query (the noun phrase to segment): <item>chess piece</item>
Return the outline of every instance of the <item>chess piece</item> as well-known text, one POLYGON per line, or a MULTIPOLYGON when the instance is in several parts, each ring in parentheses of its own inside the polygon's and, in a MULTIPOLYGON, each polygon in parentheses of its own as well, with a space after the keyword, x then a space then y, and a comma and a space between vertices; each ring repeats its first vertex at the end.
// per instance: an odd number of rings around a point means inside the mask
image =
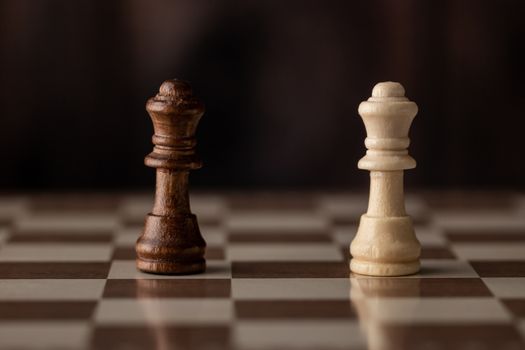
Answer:
POLYGON ((418 109, 416 104, 406 99, 403 85, 393 82, 382 82, 374 86, 370 99, 361 103, 358 110, 364 122, 367 133, 365 144, 368 149, 365 156, 358 162, 358 168, 371 171, 370 195, 367 213, 361 216, 358 231, 349 249, 353 258, 350 263, 350 270, 359 274, 378 276, 395 276, 413 274, 420 270, 420 245, 415 235, 411 218, 406 214, 404 201, 403 182, 403 170, 415 168, 416 162, 408 153, 407 148, 409 144, 408 131, 418 109))
POLYGON ((188 83, 178 80, 167 80, 161 86, 158 94, 147 101, 146 108, 152 120, 154 128, 153 142, 155 146, 152 153, 145 157, 145 165, 157 169, 155 201, 152 211, 147 215, 143 232, 137 241, 136 248, 138 269, 147 272, 161 274, 186 274, 205 271, 204 253, 206 244, 200 233, 196 216, 190 212, 188 189, 189 170, 201 168, 202 164, 195 151, 196 140, 195 133, 197 125, 204 112, 204 105, 192 95, 192 90, 188 83))

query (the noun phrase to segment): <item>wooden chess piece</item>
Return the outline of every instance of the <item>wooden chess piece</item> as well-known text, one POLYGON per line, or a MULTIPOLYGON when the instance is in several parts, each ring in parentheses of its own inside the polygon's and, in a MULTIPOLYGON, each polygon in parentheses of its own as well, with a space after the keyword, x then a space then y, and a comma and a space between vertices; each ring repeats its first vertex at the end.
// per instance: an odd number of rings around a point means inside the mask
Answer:
POLYGON ((383 82, 374 86, 370 99, 361 103, 358 110, 364 122, 367 133, 365 144, 368 150, 365 156, 358 162, 358 168, 371 171, 370 195, 367 213, 361 216, 359 227, 356 236, 351 244, 350 249, 353 258, 350 263, 350 270, 359 274, 378 276, 393 276, 413 274, 419 271, 420 244, 415 235, 411 218, 406 214, 404 201, 403 182, 403 170, 415 168, 416 162, 408 153, 407 148, 409 144, 408 131, 418 109, 416 104, 405 97, 405 90, 401 84, 393 82, 383 82))
POLYGON ((147 215, 144 230, 136 244, 137 268, 145 272, 164 274, 187 274, 205 271, 205 261, 204 256, 206 244, 200 233, 196 216, 190 212, 188 189, 188 171, 200 168, 202 164, 195 151, 196 142, 195 133, 199 121, 205 110, 203 103, 193 96, 190 84, 179 80, 167 80, 161 86, 158 94, 147 101, 146 108, 152 120, 154 128, 153 142, 155 146, 153 150, 145 159, 145 165, 157 169, 155 201, 152 211, 147 215))

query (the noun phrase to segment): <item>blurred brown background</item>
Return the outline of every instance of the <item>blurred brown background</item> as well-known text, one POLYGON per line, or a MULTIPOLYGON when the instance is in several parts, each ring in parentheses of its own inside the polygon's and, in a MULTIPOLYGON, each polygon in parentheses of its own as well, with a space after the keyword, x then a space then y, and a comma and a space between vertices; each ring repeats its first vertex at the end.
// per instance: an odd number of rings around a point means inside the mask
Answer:
POLYGON ((206 167, 191 174, 193 186, 203 188, 348 188, 368 185, 368 173, 356 169, 357 160, 364 155, 364 128, 356 110, 360 101, 368 98, 376 81, 392 80, 404 83, 408 97, 418 103, 420 110, 411 130, 411 153, 418 162, 418 169, 407 173, 407 181, 413 187, 525 189, 524 125, 525 2, 521 1, 281 1, 222 1, 124 0, 120 1, 50 0, 0 0, 0 156, 2 160, 0 190, 110 189, 152 188, 155 172, 143 166, 143 158, 151 149, 152 126, 143 106, 147 98, 154 95, 162 81, 173 76, 189 80, 208 108, 198 130, 198 148, 206 167))

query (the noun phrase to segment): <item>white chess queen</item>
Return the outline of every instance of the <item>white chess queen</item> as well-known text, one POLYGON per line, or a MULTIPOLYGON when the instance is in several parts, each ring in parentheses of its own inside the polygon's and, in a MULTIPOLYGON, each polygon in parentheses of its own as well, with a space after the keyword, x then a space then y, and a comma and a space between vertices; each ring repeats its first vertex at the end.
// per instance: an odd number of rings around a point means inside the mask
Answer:
POLYGON ((358 168, 369 170, 371 179, 369 203, 367 213, 361 216, 357 234, 350 247, 350 251, 353 258, 350 263, 351 271, 361 274, 379 276, 393 276, 413 274, 419 271, 420 244, 415 235, 411 218, 406 214, 404 201, 403 180, 403 170, 415 168, 416 162, 408 153, 407 148, 410 142, 408 135, 409 128, 418 110, 417 105, 406 98, 403 86, 395 82, 381 82, 373 88, 372 97, 360 104, 358 111, 364 122, 368 134, 364 144, 368 149, 365 156, 358 162, 358 168))

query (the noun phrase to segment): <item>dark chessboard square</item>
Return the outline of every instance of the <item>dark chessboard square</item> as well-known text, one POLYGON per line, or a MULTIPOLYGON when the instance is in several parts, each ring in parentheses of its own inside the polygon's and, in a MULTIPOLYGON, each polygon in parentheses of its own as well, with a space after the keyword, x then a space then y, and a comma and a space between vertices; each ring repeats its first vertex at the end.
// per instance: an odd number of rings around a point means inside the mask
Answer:
POLYGON ((101 212, 107 213, 117 211, 121 201, 121 196, 112 195, 98 194, 76 193, 78 194, 52 194, 34 195, 31 200, 30 205, 30 211, 41 213, 56 212, 76 212, 81 211, 86 213, 101 212))
POLYGON ((5 321, 13 321, 60 320, 77 320, 90 319, 96 307, 96 302, 80 301, 71 302, 67 301, 10 301, 8 302, 0 302, 0 320, 5 321))
POLYGON ((302 233, 278 232, 264 232, 247 234, 240 232, 233 232, 228 237, 229 242, 234 243, 258 243, 256 242, 265 243, 306 243, 310 242, 315 243, 323 243, 330 242, 333 240, 327 232, 302 233))
POLYGON ((349 246, 345 246, 347 245, 343 246, 340 249, 342 253, 344 260, 349 262, 351 258, 350 250, 349 246))
POLYGON ((525 261, 471 261, 470 263, 476 272, 482 277, 525 277, 525 261))
POLYGON ((144 216, 134 217, 136 216, 129 216, 122 218, 121 223, 126 227, 143 227, 145 223, 146 214, 145 212, 144 216))
POLYGON ((431 223, 432 217, 431 219, 430 215, 413 215, 413 216, 409 213, 407 214, 411 216, 414 225, 416 226, 416 233, 417 231, 417 226, 427 226, 431 223))
POLYGON ((476 192, 441 191, 424 194, 424 197, 431 209, 448 210, 452 211, 454 210, 467 211, 474 212, 472 211, 489 210, 507 211, 514 208, 516 202, 515 198, 512 194, 503 192, 495 192, 491 193, 485 192, 476 192))
POLYGON ((10 227, 14 220, 12 217, 0 217, 0 227, 10 227))
POLYGON ((124 247, 116 247, 113 252, 112 260, 135 260, 136 258, 136 254, 135 247, 133 246, 126 246, 124 247))
POLYGON ((423 259, 456 259, 456 257, 454 253, 447 247, 429 247, 423 246, 421 250, 421 254, 420 258, 423 259))
POLYGON ((525 231, 509 231, 501 230, 499 231, 489 232, 467 231, 454 232, 448 231, 445 233, 447 238, 451 242, 457 243, 462 242, 468 243, 469 242, 525 242, 525 231))
POLYGON ((412 324, 408 325, 400 324, 386 324, 381 326, 380 333, 384 338, 383 341, 389 345, 387 349, 398 350, 444 349, 450 350, 481 349, 502 349, 516 350, 524 348, 524 344, 519 333, 513 325, 507 324, 480 324, 412 324))
POLYGON ((64 263, 42 262, 4 262, 0 264, 0 279, 105 279, 108 275, 110 267, 110 263, 92 263, 70 262, 64 263))
POLYGON ((359 224, 360 218, 360 216, 348 216, 346 217, 334 217, 330 220, 332 221, 332 225, 337 226, 354 226, 357 228, 359 224))
POLYGON ((225 258, 225 252, 223 247, 211 246, 207 246, 206 249, 205 255, 205 259, 210 260, 224 260, 225 258))
POLYGON ((231 281, 228 279, 111 279, 106 282, 103 296, 106 298, 229 298, 231 294, 231 281))
POLYGON ((266 300, 246 301, 235 301, 235 311, 237 318, 242 319, 337 319, 351 319, 356 318, 351 302, 348 300, 291 300, 274 300, 270 301, 266 300))
POLYGON ((314 195, 309 193, 283 193, 285 194, 268 193, 240 194, 231 194, 228 198, 229 208, 237 212, 252 211, 269 211, 273 212, 278 211, 309 211, 313 212, 316 208, 316 199, 314 195))
POLYGON ((492 297, 492 294, 480 278, 438 278, 434 279, 428 278, 411 278, 359 277, 352 279, 352 288, 358 287, 365 296, 370 297, 467 297, 492 297))
POLYGON ((198 216, 198 222, 200 227, 213 226, 220 226, 222 223, 223 217, 208 216, 204 216, 200 215, 202 216, 198 216))
POLYGON ((515 317, 520 318, 525 318, 525 301, 524 297, 519 299, 506 299, 502 300, 503 303, 506 307, 515 317))
POLYGON ((73 232, 67 233, 48 232, 45 231, 41 232, 25 232, 21 233, 15 232, 8 240, 9 243, 110 243, 114 238, 110 232, 106 233, 73 232))
POLYGON ((349 267, 347 262, 232 262, 232 274, 233 278, 347 278, 349 275, 349 267))
POLYGON ((103 326, 96 327, 93 333, 91 344, 91 349, 102 350, 111 350, 122 349, 131 350, 158 349, 217 350, 230 349, 231 340, 229 327, 218 325, 202 325, 188 326, 184 325, 176 326, 151 325, 149 326, 103 326))

